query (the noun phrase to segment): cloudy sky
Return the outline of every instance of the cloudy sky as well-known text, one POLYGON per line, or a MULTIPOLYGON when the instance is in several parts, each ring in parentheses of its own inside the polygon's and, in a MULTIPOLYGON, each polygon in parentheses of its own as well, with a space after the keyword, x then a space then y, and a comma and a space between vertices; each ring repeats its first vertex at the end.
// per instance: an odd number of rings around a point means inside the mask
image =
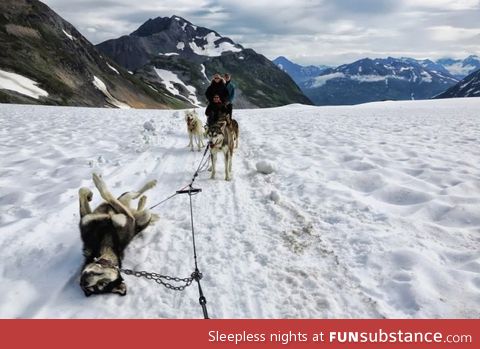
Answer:
POLYGON ((105 40, 129 34, 150 18, 178 15, 197 25, 212 29, 246 47, 252 48, 271 59, 281 55, 301 64, 319 64, 338 65, 366 57, 406 56, 416 58, 440 58, 444 57, 463 58, 471 54, 480 55, 480 0, 265 0, 47 0, 43 0, 60 15, 70 22, 92 42, 96 44, 105 40))

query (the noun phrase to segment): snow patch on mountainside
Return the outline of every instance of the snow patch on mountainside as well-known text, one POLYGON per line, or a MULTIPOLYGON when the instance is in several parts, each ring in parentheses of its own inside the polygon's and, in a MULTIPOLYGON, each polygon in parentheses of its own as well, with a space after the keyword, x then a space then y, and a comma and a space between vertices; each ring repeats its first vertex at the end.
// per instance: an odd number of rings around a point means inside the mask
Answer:
POLYGON ((108 63, 106 63, 109 68, 117 74, 120 75, 119 71, 114 67, 112 66, 108 63))
POLYGON ((155 71, 162 81, 162 83, 169 92, 176 96, 180 97, 185 98, 195 106, 201 106, 201 102, 197 99, 197 92, 196 88, 190 85, 186 85, 176 74, 170 71, 162 69, 155 68, 155 71), (183 96, 179 90, 175 85, 179 85, 185 89, 188 93, 187 97, 183 96))
POLYGON ((160 56, 178 56, 179 54, 180 53, 173 52, 169 52, 167 53, 159 53, 160 56))
POLYGON ((92 82, 94 86, 104 94, 107 99, 108 102, 114 106, 115 106, 121 109, 128 109, 132 108, 129 105, 118 100, 114 97, 111 94, 108 90, 107 86, 106 85, 102 80, 95 76, 94 75, 94 79, 92 82))
POLYGON ((48 92, 38 87, 38 83, 28 78, 21 75, 6 71, 0 70, 0 89, 4 89, 14 91, 32 98, 38 99, 41 97, 46 97, 49 95, 48 92))
POLYGON ((232 43, 228 42, 221 42, 219 45, 215 44, 215 42, 222 38, 213 32, 211 32, 204 37, 196 37, 206 40, 207 44, 201 47, 197 45, 194 41, 190 42, 189 45, 192 50, 195 54, 203 56, 216 57, 221 56, 223 52, 239 52, 243 49, 235 47, 232 43))
POLYGON ((206 68, 204 64, 201 64, 201 72, 202 74, 209 83, 210 81, 211 80, 207 77, 206 72, 206 68))
POLYGON ((73 36, 64 30, 62 28, 62 31, 70 40, 74 41, 75 39, 73 36))

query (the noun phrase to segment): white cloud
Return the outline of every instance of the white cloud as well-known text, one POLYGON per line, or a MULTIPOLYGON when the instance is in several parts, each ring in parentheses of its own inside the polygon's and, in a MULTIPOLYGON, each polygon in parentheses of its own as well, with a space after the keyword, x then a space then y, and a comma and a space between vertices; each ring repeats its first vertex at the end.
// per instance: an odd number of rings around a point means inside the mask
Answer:
POLYGON ((304 64, 340 64, 366 57, 394 56, 401 52, 414 58, 433 58, 445 56, 459 57, 468 54, 480 54, 479 34, 480 12, 480 0, 366 0, 359 2, 344 0, 299 0, 295 2, 288 0, 144 0, 132 6, 131 0, 44 0, 58 13, 73 24, 91 41, 95 43, 129 34, 150 18, 178 15, 198 26, 206 27, 216 31, 223 36, 229 37, 245 47, 250 47, 272 59, 280 54, 304 64))
POLYGON ((404 0, 406 6, 416 8, 423 8, 443 10, 445 11, 452 10, 475 10, 480 8, 480 1, 476 0, 424 0, 420 1, 416 0, 404 0))
POLYGON ((313 88, 320 87, 326 84, 326 82, 332 79, 346 78, 344 74, 340 72, 335 72, 337 73, 333 73, 321 76, 315 77, 314 81, 311 87, 313 88))
POLYGON ((455 41, 465 39, 469 39, 474 38, 480 34, 480 28, 473 28, 475 29, 467 28, 461 28, 449 26, 437 26, 435 27, 431 27, 427 29, 431 32, 432 40, 443 41, 455 41))

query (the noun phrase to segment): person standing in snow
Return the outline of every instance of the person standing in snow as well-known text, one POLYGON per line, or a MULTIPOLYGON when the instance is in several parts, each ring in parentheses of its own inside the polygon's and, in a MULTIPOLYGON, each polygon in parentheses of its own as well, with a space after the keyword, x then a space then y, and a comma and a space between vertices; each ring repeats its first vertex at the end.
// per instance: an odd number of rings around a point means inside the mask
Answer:
POLYGON ((231 80, 231 76, 229 73, 225 73, 224 76, 225 83, 228 93, 228 98, 226 103, 227 111, 228 109, 228 114, 232 117, 233 106, 233 102, 235 97, 235 85, 231 80))

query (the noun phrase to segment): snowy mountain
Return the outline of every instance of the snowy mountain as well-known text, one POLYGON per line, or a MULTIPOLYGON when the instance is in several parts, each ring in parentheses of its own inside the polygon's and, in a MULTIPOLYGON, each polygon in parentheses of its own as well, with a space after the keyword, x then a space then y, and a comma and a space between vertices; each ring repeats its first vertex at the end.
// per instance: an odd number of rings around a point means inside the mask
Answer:
POLYGON ((309 79, 313 78, 321 74, 325 69, 330 67, 324 65, 314 66, 315 65, 304 66, 294 63, 281 55, 272 61, 282 70, 289 74, 296 83, 300 85, 305 81, 309 79))
POLYGON ((433 71, 441 74, 447 76, 451 76, 457 78, 456 76, 450 73, 448 69, 445 68, 445 66, 435 61, 433 61, 429 59, 420 60, 406 57, 402 57, 401 60, 410 63, 414 64, 418 64, 428 71, 433 71))
POLYGON ((180 17, 176 16, 170 17, 159 17, 154 19, 150 19, 129 35, 123 36, 117 39, 112 39, 96 45, 102 51, 121 65, 128 69, 133 71, 149 63, 156 55, 167 56, 179 56, 187 60, 192 60, 203 61, 202 57, 217 57, 228 52, 234 53, 243 51, 243 47, 235 43, 228 38, 222 37, 216 32, 207 28, 199 27, 180 17))
MULTIPOLYGON (((384 102, 352 106, 320 107, 293 105, 278 108, 239 110, 235 114, 240 126, 240 143, 233 156, 233 180, 227 183, 221 176, 223 161, 219 159, 217 180, 210 180, 208 171, 201 171, 194 184, 203 191, 192 198, 198 262, 209 314, 212 319, 251 318, 431 318, 480 318, 479 281, 480 186, 478 165, 480 161, 478 147, 480 98, 384 102)), ((92 208, 102 201, 92 182, 92 171, 101 173, 115 196, 139 187, 151 179, 158 179, 158 185, 147 193, 149 208, 188 184, 204 153, 189 151, 183 112, 163 110, 128 110, 8 105, 0 105, 0 256, 0 318, 203 318, 195 283, 182 292, 170 290, 150 280, 124 275, 128 290, 127 296, 109 295, 85 297, 79 285, 79 274, 83 259, 79 228, 78 189, 85 186, 93 190, 92 208)), ((187 278, 194 269, 188 197, 176 196, 151 210, 160 218, 129 244, 123 264, 125 268, 187 278)))
POLYGON ((95 47, 70 24, 64 20, 47 6, 39 1, 35 0, 28 1, 2 0, 0 4, 0 95, 0 102, 9 103, 43 104, 127 108, 184 108, 191 104, 170 96, 164 88, 155 90, 130 74, 120 66, 97 51, 95 47))
POLYGON ((469 75, 462 80, 458 83, 436 97, 437 98, 443 98, 466 97, 480 97, 480 70, 477 71, 469 75))
POLYGON ((445 70, 431 65, 429 61, 418 61, 411 59, 399 59, 390 57, 385 59, 364 59, 337 67, 324 70, 320 75, 304 82, 301 87, 304 92, 316 105, 348 105, 375 101, 388 100, 427 99, 433 97, 459 81, 445 70))
POLYGON ((441 65, 450 72, 450 74, 454 76, 460 80, 464 78, 475 71, 480 69, 480 56, 472 55, 462 60, 446 58, 437 60, 436 62, 441 65))
POLYGON ((210 29, 197 26, 179 16, 151 18, 131 34, 99 44, 97 48, 127 69, 135 71, 135 75, 149 84, 159 88, 168 86, 172 96, 181 97, 198 105, 206 103, 204 93, 214 72, 230 72, 237 87, 235 103, 236 107, 269 107, 295 103, 312 104, 287 74, 279 69, 265 57, 250 49, 245 49, 240 45, 210 29))

